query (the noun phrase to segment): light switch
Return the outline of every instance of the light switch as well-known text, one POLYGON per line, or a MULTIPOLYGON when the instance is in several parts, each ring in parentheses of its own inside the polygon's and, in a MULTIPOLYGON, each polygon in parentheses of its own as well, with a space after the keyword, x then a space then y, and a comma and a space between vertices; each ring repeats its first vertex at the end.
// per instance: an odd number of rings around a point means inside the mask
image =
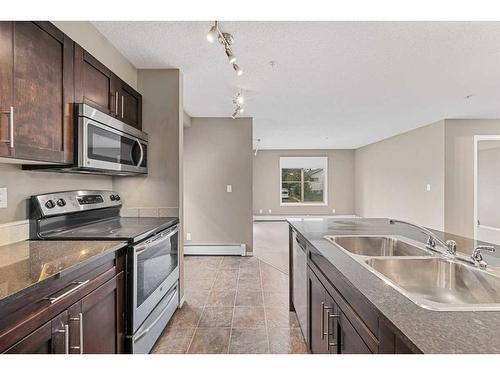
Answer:
POLYGON ((192 238, 191 233, 187 232, 186 235, 186 241, 191 241, 192 238))
POLYGON ((229 193, 233 192, 232 191, 232 184, 231 186, 230 184, 226 186, 226 191, 229 193))
POLYGON ((7 208, 8 205, 7 200, 7 188, 5 187, 1 188, 0 189, 0 208, 7 208))
POLYGON ((432 185, 428 184, 426 186, 426 191, 429 191, 427 192, 431 191, 431 186, 432 185))

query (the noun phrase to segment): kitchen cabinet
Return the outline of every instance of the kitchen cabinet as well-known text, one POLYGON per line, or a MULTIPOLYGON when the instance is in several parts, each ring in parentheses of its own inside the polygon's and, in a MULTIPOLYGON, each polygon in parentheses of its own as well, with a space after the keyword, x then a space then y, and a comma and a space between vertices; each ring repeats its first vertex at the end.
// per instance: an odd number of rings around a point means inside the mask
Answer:
POLYGON ((119 109, 117 112, 117 117, 122 121, 138 129, 142 129, 142 96, 136 91, 123 81, 116 77, 119 97, 118 103, 119 109))
POLYGON ((49 22, 19 22, 0 22, 0 157, 28 160, 43 162, 68 163, 73 160, 73 121, 72 104, 74 100, 73 91, 73 41, 49 22))
POLYGON ((116 116, 118 112, 118 96, 115 77, 113 73, 105 66, 75 42, 74 53, 74 61, 75 103, 84 103, 112 116, 116 116))
POLYGON ((336 300, 331 295, 312 270, 308 267, 309 320, 310 331, 309 344, 309 349, 314 354, 370 354, 372 352, 361 336, 354 327, 340 307, 336 300))
POLYGON ((142 96, 117 76, 108 68, 80 46, 75 44, 74 62, 75 70, 75 102, 87 104, 134 127, 141 129, 142 125, 142 96))
POLYGON ((122 272, 88 295, 69 309, 70 320, 72 324, 70 328, 72 343, 72 347, 82 354, 110 354, 123 352, 124 334, 124 321, 123 282, 123 272, 122 272))
POLYGON ((67 346, 66 344, 69 332, 68 327, 68 315, 67 311, 65 311, 39 328, 5 352, 7 354, 67 354, 66 350, 67 346))
POLYGON ((41 290, 34 292, 3 307, 0 313, 0 352, 12 354, 16 353, 33 354, 39 353, 54 354, 102 354, 125 353, 124 290, 123 256, 113 259, 109 259, 97 264, 91 264, 51 282, 41 290))

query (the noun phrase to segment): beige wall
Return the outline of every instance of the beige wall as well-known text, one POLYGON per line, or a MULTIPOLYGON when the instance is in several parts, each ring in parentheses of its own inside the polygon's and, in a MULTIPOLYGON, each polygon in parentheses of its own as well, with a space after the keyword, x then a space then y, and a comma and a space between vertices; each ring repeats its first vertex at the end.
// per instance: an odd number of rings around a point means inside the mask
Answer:
POLYGON ((57 191, 72 190, 85 188, 88 189, 112 189, 112 181, 111 177, 70 174, 63 173, 41 172, 23 171, 20 166, 8 164, 0 164, 0 187, 7 187, 8 191, 8 207, 0 210, 0 223, 5 223, 20 220, 28 219, 28 200, 31 195, 39 194, 57 191))
POLYGON ((149 134, 148 167, 148 175, 143 177, 113 177, 113 187, 124 197, 124 207, 164 207, 170 209, 169 214, 178 216, 180 201, 179 187, 180 181, 179 177, 180 171, 180 150, 179 146, 183 131, 182 88, 182 76, 178 69, 138 70, 138 88, 143 97, 143 130, 149 134))
POLYGON ((185 244, 246 244, 248 252, 252 248, 252 119, 248 118, 231 119, 227 118, 192 118, 191 126, 185 128, 184 141, 184 214, 185 232, 192 234, 192 240, 185 244), (226 193, 227 184, 232 184, 232 193, 226 193))
POLYGON ((489 120, 485 119, 457 119, 453 120, 445 120, 446 171, 445 214, 445 231, 467 237, 474 237, 474 135, 495 135, 500 134, 500 120, 493 119, 489 120))
POLYGON ((109 42, 107 38, 94 27, 91 22, 85 21, 58 21, 53 23, 76 42, 89 52, 122 79, 135 89, 137 89, 137 69, 109 42))
POLYGON ((253 211, 254 215, 309 214, 331 214, 334 208, 336 214, 354 214, 354 150, 260 150, 254 158, 253 175, 253 211), (328 206, 280 206, 280 156, 328 156, 328 206), (259 209, 263 210, 262 214, 259 209))
POLYGON ((393 217, 408 220, 432 228, 440 230, 444 229, 444 219, 445 185, 444 174, 445 170, 444 149, 444 120, 361 148, 355 150, 355 181, 356 189, 355 200, 356 214, 365 217, 393 217), (431 184, 431 191, 426 190, 426 184, 431 184))

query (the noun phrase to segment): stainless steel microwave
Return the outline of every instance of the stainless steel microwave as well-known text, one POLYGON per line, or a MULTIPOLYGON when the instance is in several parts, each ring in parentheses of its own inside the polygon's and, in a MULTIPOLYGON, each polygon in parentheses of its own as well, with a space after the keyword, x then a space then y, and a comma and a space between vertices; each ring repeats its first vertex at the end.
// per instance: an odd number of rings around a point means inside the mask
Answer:
POLYGON ((112 175, 139 175, 148 173, 148 134, 141 131, 111 116, 85 104, 75 104, 75 160, 73 165, 43 165, 23 166, 23 169, 31 169, 63 172, 112 175))

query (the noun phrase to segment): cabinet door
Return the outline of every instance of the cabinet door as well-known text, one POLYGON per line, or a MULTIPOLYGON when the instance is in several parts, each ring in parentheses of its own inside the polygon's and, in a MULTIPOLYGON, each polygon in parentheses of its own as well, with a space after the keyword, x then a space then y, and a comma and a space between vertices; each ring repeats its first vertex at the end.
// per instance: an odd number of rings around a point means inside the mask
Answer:
POLYGON ((12 89, 13 61, 13 22, 2 21, 0 24, 0 113, 0 157, 8 157, 13 155, 13 150, 10 146, 10 138, 11 136, 9 127, 10 117, 9 119, 10 108, 13 104, 12 89))
POLYGON ((75 45, 74 61, 75 71, 75 101, 78 103, 85 103, 103 112, 113 116, 118 116, 119 96, 119 87, 116 86, 116 81, 112 72, 105 66, 79 45, 75 45))
POLYGON ((325 307, 326 307, 325 302, 326 292, 323 286, 313 273, 308 268, 309 320, 309 345, 310 351, 314 354, 325 354, 330 352, 327 339, 326 340, 327 333, 325 307))
POLYGON ((339 335, 340 345, 340 354, 370 354, 372 353, 369 348, 365 343, 349 321, 344 314, 340 311, 339 323, 339 327, 340 331, 339 335))
POLYGON ((10 354, 66 354, 69 350, 69 336, 68 315, 66 311, 64 312, 34 331, 23 339, 7 350, 5 353, 10 354))
POLYGON ((122 121, 141 130, 142 126, 142 96, 128 85, 124 82, 117 78, 120 88, 119 92, 120 98, 118 105, 119 105, 118 118, 122 121))
POLYGON ((65 163, 73 161, 73 125, 72 121, 73 85, 73 41, 49 22, 13 22, 13 42, 12 104, 13 110, 14 146, 9 156, 21 159, 65 163))
POLYGON ((124 349, 124 317, 123 284, 123 271, 81 300, 81 312, 83 339, 83 353, 88 354, 102 354, 123 353, 124 349))

